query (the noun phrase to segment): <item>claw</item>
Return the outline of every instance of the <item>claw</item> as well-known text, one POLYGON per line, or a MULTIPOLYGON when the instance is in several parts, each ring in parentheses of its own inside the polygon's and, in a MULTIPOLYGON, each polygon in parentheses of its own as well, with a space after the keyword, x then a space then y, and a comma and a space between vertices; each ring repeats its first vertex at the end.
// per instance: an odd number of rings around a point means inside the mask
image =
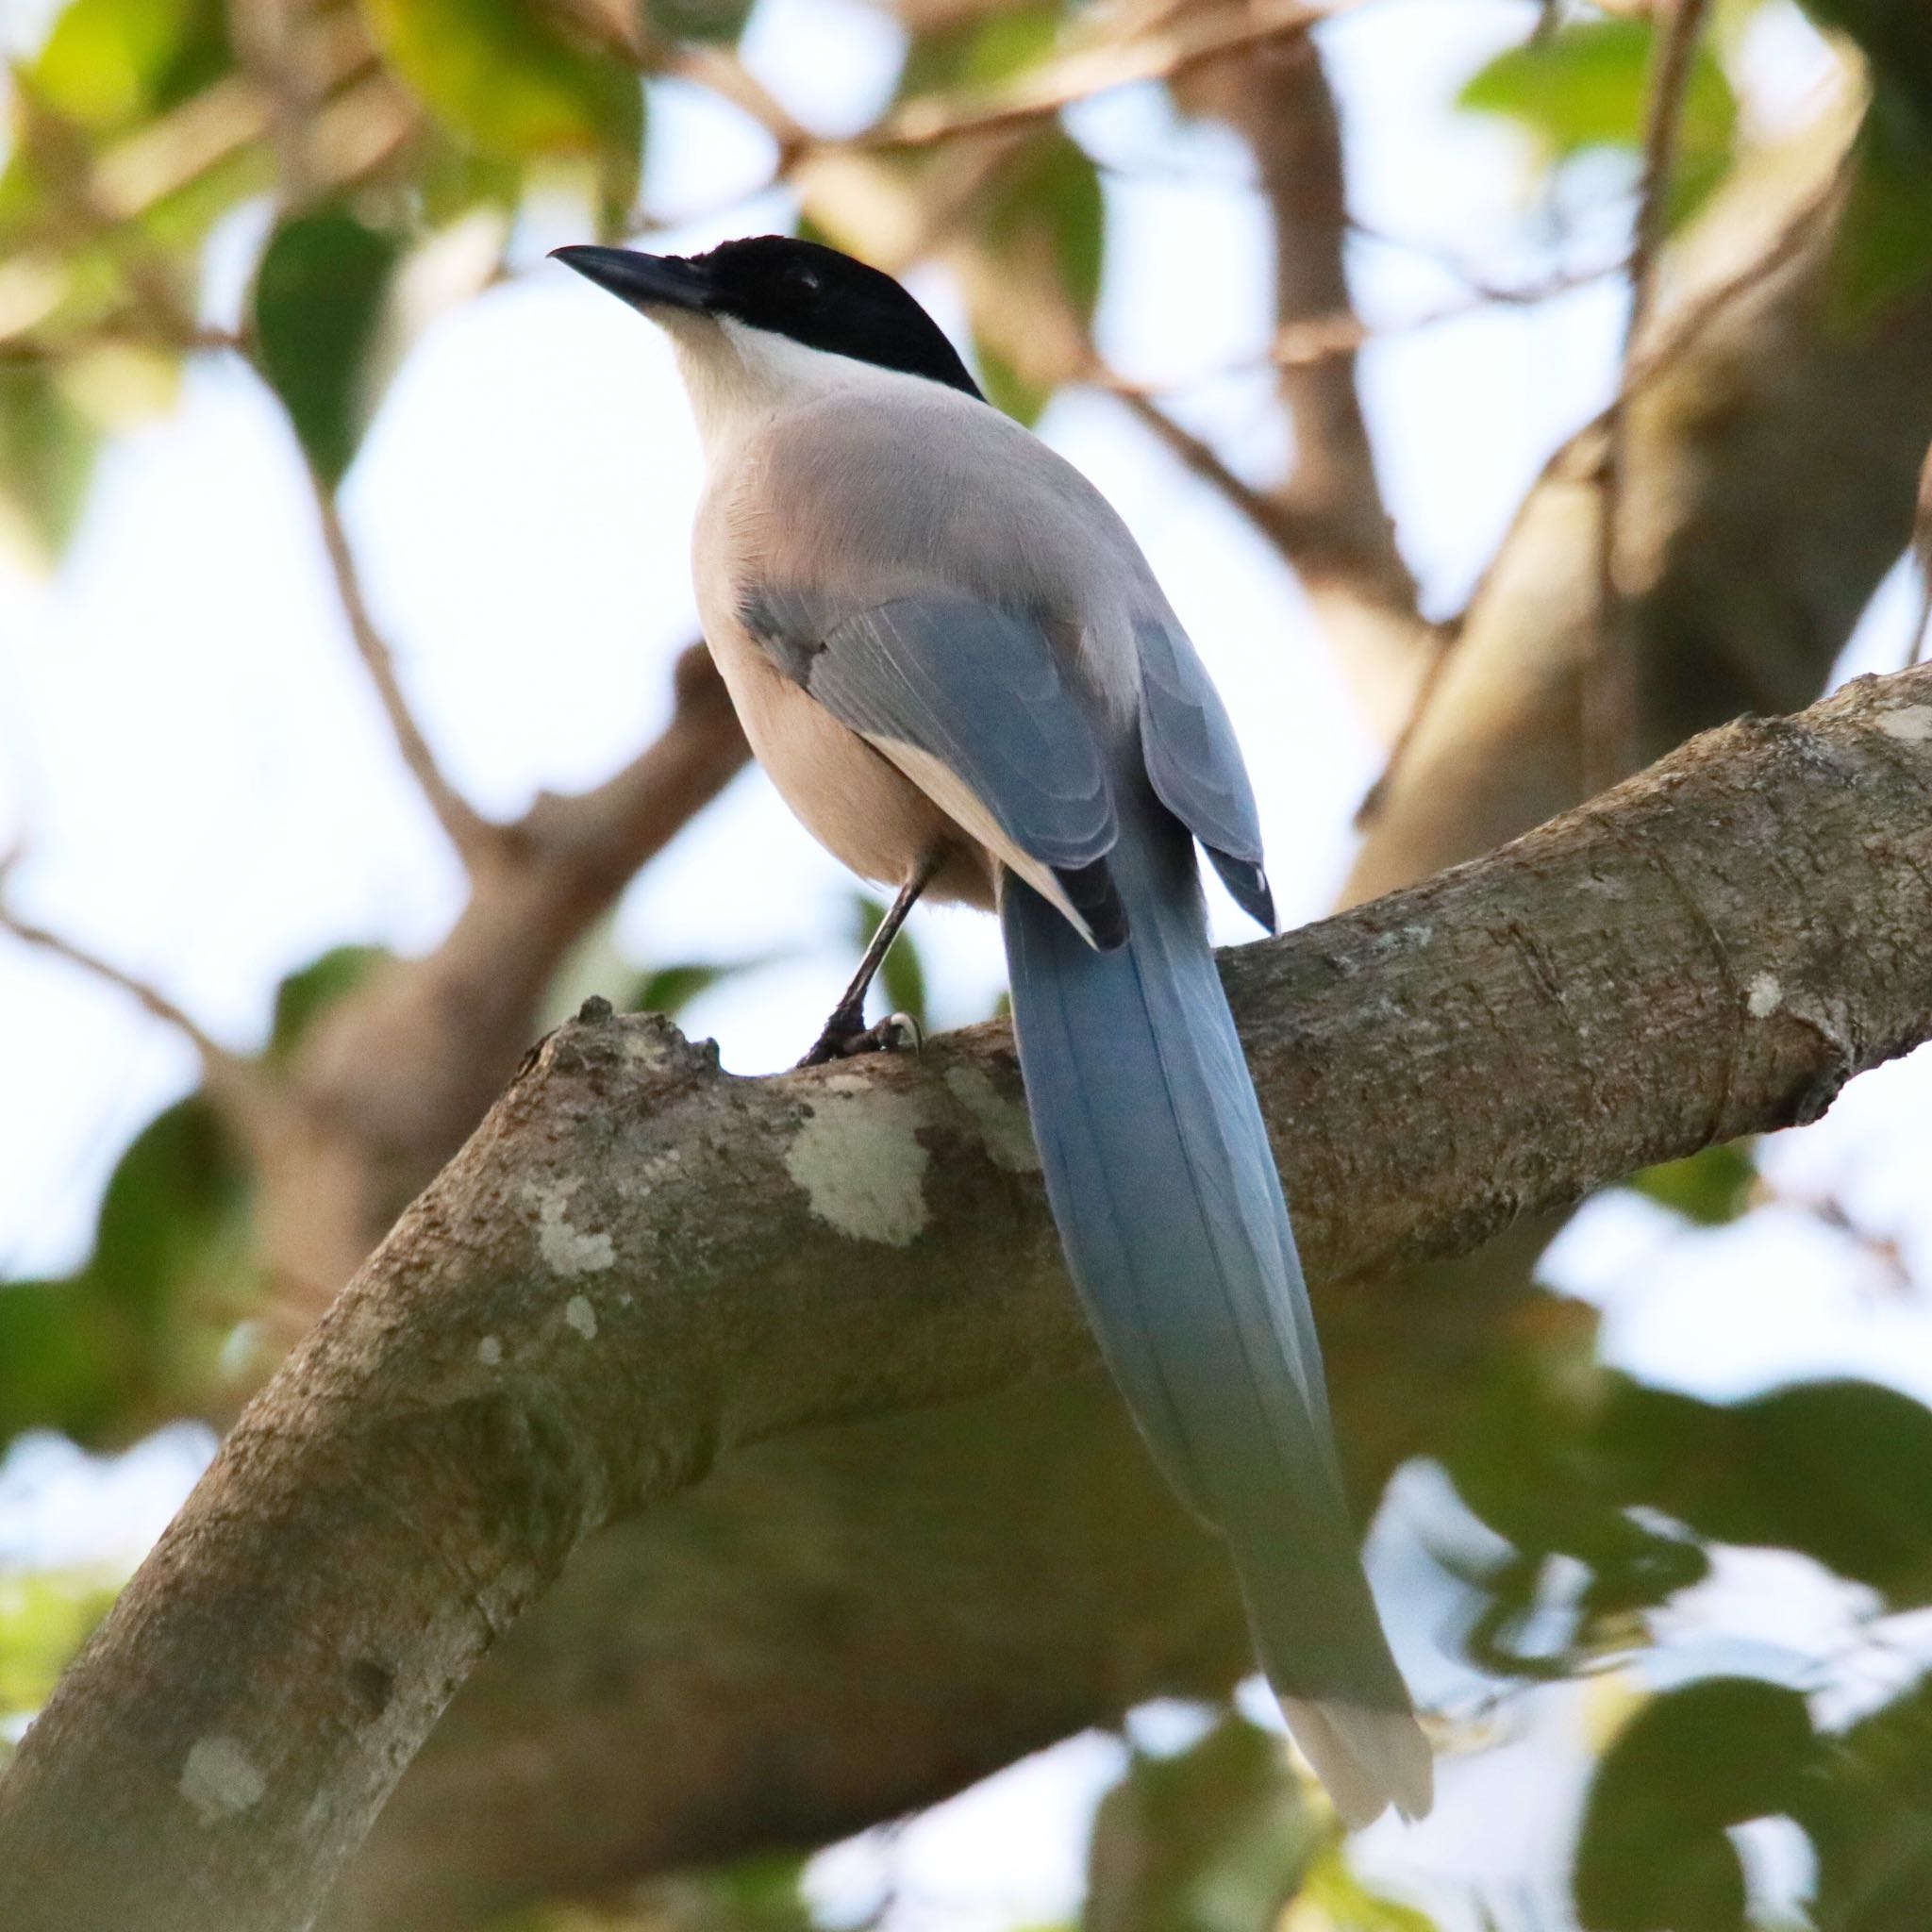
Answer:
POLYGON ((909 1051, 915 1054, 923 1053, 924 1032, 918 1022, 909 1014, 900 1011, 890 1014, 872 1030, 879 1039, 879 1050, 889 1052, 909 1051))
POLYGON ((820 1065, 870 1053, 923 1050, 924 1032, 912 1016, 897 1011, 871 1027, 864 1027, 856 1017, 835 1011, 816 1042, 798 1064, 802 1067, 820 1065))

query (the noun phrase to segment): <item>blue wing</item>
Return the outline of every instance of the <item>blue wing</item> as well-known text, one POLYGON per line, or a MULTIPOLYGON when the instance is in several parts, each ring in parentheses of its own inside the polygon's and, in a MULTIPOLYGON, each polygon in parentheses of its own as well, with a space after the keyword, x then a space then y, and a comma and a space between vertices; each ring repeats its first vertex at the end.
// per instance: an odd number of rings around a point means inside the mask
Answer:
POLYGON ((861 609, 812 591, 760 589, 741 600, 740 621, 775 664, 844 724, 891 754, 893 746, 907 746, 937 761, 972 795, 1014 852, 1049 872, 1098 945, 1117 944, 1124 936, 1124 914, 1105 861, 1119 837, 1112 791, 1103 752, 1079 691, 1061 672, 1044 626, 1028 613, 966 596, 936 594, 902 598, 861 609))
POLYGON ((1271 933, 1274 930, 1274 911, 1265 873, 1258 818, 1250 783, 1227 712, 1187 636, 1169 621, 1149 617, 1135 625, 1141 671, 1141 743, 1148 776, 1159 800, 1195 835, 1235 900, 1271 933))

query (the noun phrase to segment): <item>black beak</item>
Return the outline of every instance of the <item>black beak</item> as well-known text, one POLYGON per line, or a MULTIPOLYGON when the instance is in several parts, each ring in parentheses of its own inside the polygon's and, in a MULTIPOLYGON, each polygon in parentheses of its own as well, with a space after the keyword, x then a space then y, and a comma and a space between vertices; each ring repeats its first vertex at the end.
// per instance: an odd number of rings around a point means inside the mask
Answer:
POLYGON ((656 256, 605 246, 573 245, 551 250, 552 257, 633 307, 645 308, 656 305, 703 312, 709 305, 709 284, 703 271, 682 258, 656 256))

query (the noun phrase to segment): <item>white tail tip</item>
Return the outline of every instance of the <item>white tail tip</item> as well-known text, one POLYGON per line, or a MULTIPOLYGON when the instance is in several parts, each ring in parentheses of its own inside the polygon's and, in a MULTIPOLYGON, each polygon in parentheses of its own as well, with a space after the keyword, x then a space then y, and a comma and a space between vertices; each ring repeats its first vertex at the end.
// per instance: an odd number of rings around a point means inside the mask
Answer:
POLYGON ((1433 1801, 1433 1761, 1428 1740, 1411 1712, 1378 1709, 1361 1705, 1285 1698, 1278 1700, 1291 1733, 1328 1792, 1344 1824, 1352 1831, 1372 1824, 1391 1802, 1404 1819, 1412 1822, 1428 1814, 1433 1801))

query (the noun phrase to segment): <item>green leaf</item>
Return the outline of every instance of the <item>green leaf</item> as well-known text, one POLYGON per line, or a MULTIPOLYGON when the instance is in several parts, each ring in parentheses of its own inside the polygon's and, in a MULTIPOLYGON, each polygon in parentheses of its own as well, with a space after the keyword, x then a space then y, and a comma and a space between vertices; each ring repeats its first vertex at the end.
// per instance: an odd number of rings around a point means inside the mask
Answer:
POLYGON ((1631 1177, 1627 1186, 1701 1226, 1725 1225, 1739 1219, 1749 1208, 1757 1178, 1749 1142, 1735 1141, 1710 1146, 1689 1158, 1649 1168, 1631 1177))
POLYGON ((402 246, 395 237, 369 227, 339 208, 297 216, 276 228, 262 258, 255 290, 255 332, 261 367, 286 408, 308 458, 330 486, 339 481, 352 460, 375 399, 369 393, 368 364, 402 246))
POLYGON ((635 70, 566 36, 555 12, 530 0, 363 0, 364 12, 386 62, 443 126, 477 153, 501 159, 579 158, 599 162, 607 205, 622 208, 634 200, 641 157, 643 105, 642 80, 635 70))
POLYGON ((1503 1560, 1460 1569, 1477 1602, 1463 1641, 1472 1663, 1503 1675, 1567 1676, 1593 1655, 1628 1644, 1632 1615, 1699 1581, 1708 1571, 1708 1557, 1695 1539, 1633 1513, 1634 1503, 1650 1502, 1665 1515, 1679 1516, 1656 1491, 1655 1470, 1633 1468, 1621 1407, 1636 1387, 1594 1359, 1595 1317, 1576 1305, 1551 1297, 1525 1309, 1511 1345, 1490 1352, 1483 1374, 1438 1451, 1464 1503, 1513 1548, 1503 1560), (1544 1591, 1549 1557, 1567 1556, 1589 1573, 1554 1637, 1544 1591))
POLYGON ((491 1932, 816 1932, 816 1922, 799 1885, 806 1859, 797 1854, 771 1852, 725 1864, 645 1881, 629 1890, 620 1918, 597 1910, 553 1904, 504 1921, 491 1918, 491 1932))
MULTIPOLYGON (((1057 125, 1045 125, 1014 148, 991 177, 976 203, 980 240, 998 261, 1002 277, 1032 302, 1062 298, 1081 323, 1091 318, 1100 287, 1105 224, 1098 172, 1084 152, 1057 125)), ((989 17, 943 25, 917 38, 901 71, 898 101, 937 94, 961 98, 996 90, 1050 58, 1058 44, 1066 12, 1054 3, 999 10, 989 17)), ((974 320, 974 355, 986 393, 993 405, 1029 426, 1038 420, 1052 391, 1028 373, 974 320)))
POLYGON ((1834 243, 1828 318, 1832 328, 1844 334, 1869 327, 1893 304, 1924 286, 1932 273, 1932 152, 1926 128, 1893 97, 1880 93, 1874 101, 1857 142, 1857 163, 1834 243))
POLYGON ((1333 1824, 1313 1804, 1276 1738, 1229 1713, 1190 1748, 1165 1757, 1136 1753, 1121 1781, 1103 1799, 1095 1817, 1089 1857, 1090 1894, 1083 1921, 1087 1932, 1245 1932, 1273 1924, 1330 1837, 1333 1824))
POLYGON ((1878 90, 1908 108, 1924 134, 1932 128, 1932 10, 1916 4, 1900 4, 1900 0, 1805 0, 1806 8, 1823 26, 1840 28, 1855 42, 1869 63, 1878 90))
POLYGON ((1098 299, 1104 265, 1104 201, 1096 165, 1070 137, 1052 128, 1025 142, 998 173, 987 192, 982 217, 986 239, 996 251, 1025 259, 1034 249, 1045 254, 1060 288, 1082 319, 1091 318, 1098 299))
POLYGON ((125 1392, 127 1351, 117 1346, 86 1275, 66 1279, 17 1281, 0 1284, 0 1444, 33 1427, 55 1427, 81 1441, 99 1441, 112 1433, 125 1392))
POLYGON ((248 1170, 227 1127, 208 1100, 192 1094, 161 1113, 135 1138, 115 1166, 103 1196, 90 1275, 151 1331, 167 1319, 173 1300, 184 1285, 220 1271, 244 1236, 251 1184, 248 1170))
POLYGON ((1606 1752, 1591 1782, 1572 1876, 1578 1917, 1590 1932, 1745 1932, 1743 1874, 1727 1828, 1753 1819, 1789 1813, 1801 1805, 1820 1755, 1804 1698, 1795 1690, 1743 1677, 1711 1677, 1658 1697, 1640 1709, 1606 1752))
POLYGON ((310 963, 285 976, 276 990, 270 1040, 265 1056, 273 1064, 287 1064, 322 1011, 363 984, 371 973, 393 958, 385 947, 347 943, 325 952, 310 963))
POLYGON ((782 1851, 756 1854, 707 1871, 660 1883, 650 1890, 672 1906, 672 1924, 690 1932, 812 1932, 815 1921, 800 1887, 808 1859, 803 1854, 782 1851))
POLYGON ((0 535, 10 525, 21 549, 33 560, 45 564, 59 553, 79 517, 101 440, 97 425, 68 397, 52 367, 25 362, 0 366, 0 535))
MULTIPOLYGON (((1030 139, 1003 165, 987 188, 980 211, 981 238, 1012 282, 1033 301, 1050 300, 1055 291, 1082 325, 1090 322, 1098 299, 1104 266, 1105 208, 1097 168, 1077 144, 1057 128, 1049 128, 1030 139)), ((989 399, 1029 427, 1042 412, 1052 391, 1016 365, 982 328, 975 327, 974 351, 989 399)))
POLYGON ((1657 1507, 1712 1541, 1791 1549, 1880 1593, 1893 1610, 1932 1603, 1932 1411, 1903 1392, 1847 1379, 1798 1383, 1735 1405, 1714 1405, 1626 1382, 1607 1407, 1601 1427, 1602 1450, 1613 1468, 1617 1499, 1657 1507))
POLYGON ((165 1109, 136 1137, 116 1164, 102 1199, 93 1255, 77 1274, 65 1279, 0 1286, 0 1441, 30 1426, 53 1426, 85 1442, 121 1441, 194 1405, 213 1380, 220 1350, 237 1316, 259 1296, 252 1239, 252 1179, 246 1158, 209 1103, 197 1093, 165 1109))
MULTIPOLYGON (((1573 23, 1496 56, 1466 82, 1457 97, 1463 108, 1509 119, 1532 136, 1543 166, 1554 166, 1590 149, 1641 149, 1656 32, 1649 22, 1636 19, 1594 19, 1573 23)), ((1707 197, 1729 165, 1738 118, 1737 99, 1720 61, 1703 43, 1692 58, 1683 96, 1668 214, 1673 225, 1683 220, 1707 197)))
POLYGON ((731 44, 740 38, 756 0, 646 0, 652 24, 669 39, 731 44))
POLYGON ((622 1910, 553 1903, 528 1907, 506 1916, 490 1915, 488 1932, 816 1932, 817 1923, 800 1887, 805 1856, 782 1852, 758 1854, 729 1863, 644 1881, 627 1888, 622 1910))
POLYGON ((689 962, 652 969, 640 976, 623 1004, 624 1010, 657 1013, 672 1018, 701 994, 738 973, 747 970, 747 965, 689 962))
POLYGON ((1297 1902, 1281 1923, 1280 1932, 1301 1932, 1305 1922, 1309 1932, 1323 1927, 1323 1932, 1437 1932, 1436 1923, 1420 1910, 1370 1890, 1350 1866, 1342 1844, 1332 1844, 1311 1866, 1300 1889, 1297 1902))
MULTIPOLYGON (((908 934, 902 930, 888 953, 877 976, 889 1011, 908 1013, 923 1030, 927 1023, 925 976, 916 946, 908 934)), ((855 894, 855 942, 861 951, 870 941, 885 916, 888 908, 868 894, 855 894)))
POLYGON ((983 391, 992 406, 1028 428, 1035 427, 1053 395, 1051 387, 1027 380, 1000 351, 985 339, 975 337, 974 354, 983 391))
POLYGON ((172 107, 214 79, 232 63, 223 0, 71 0, 58 19, 25 84, 43 106, 92 130, 114 131, 172 107))
POLYGON ((1610 1500, 1608 1473, 1594 1432, 1612 1379, 1594 1360, 1594 1323, 1586 1313, 1551 1298, 1542 1308, 1553 1320, 1542 1329, 1525 1320, 1520 1344, 1492 1352, 1442 1455, 1458 1491, 1476 1515, 1533 1561, 1557 1551, 1589 1564, 1620 1560, 1641 1547, 1637 1532, 1610 1500))
POLYGON ((945 22, 920 36, 909 45, 895 92, 898 102, 935 92, 965 93, 994 89, 1045 61, 1058 47, 1065 11, 1055 0, 1001 10, 983 17, 945 22))
POLYGON ((1830 1739, 1828 1756, 1796 1816, 1817 1848, 1818 1872, 1810 1920, 1823 1932, 1921 1932, 1932 1889, 1932 1806, 1926 1803, 1927 1767, 1932 1764, 1932 1680, 1923 1677, 1899 1696, 1830 1739))
POLYGON ((516 161, 480 154, 443 134, 441 129, 425 125, 411 152, 410 183, 422 222, 431 228, 446 227, 476 208, 487 208, 512 214, 522 199, 525 169, 516 161))
POLYGON ((31 1713, 42 1706, 60 1672, 111 1606, 120 1587, 92 1571, 53 1571, 0 1576, 0 1712, 31 1713))

